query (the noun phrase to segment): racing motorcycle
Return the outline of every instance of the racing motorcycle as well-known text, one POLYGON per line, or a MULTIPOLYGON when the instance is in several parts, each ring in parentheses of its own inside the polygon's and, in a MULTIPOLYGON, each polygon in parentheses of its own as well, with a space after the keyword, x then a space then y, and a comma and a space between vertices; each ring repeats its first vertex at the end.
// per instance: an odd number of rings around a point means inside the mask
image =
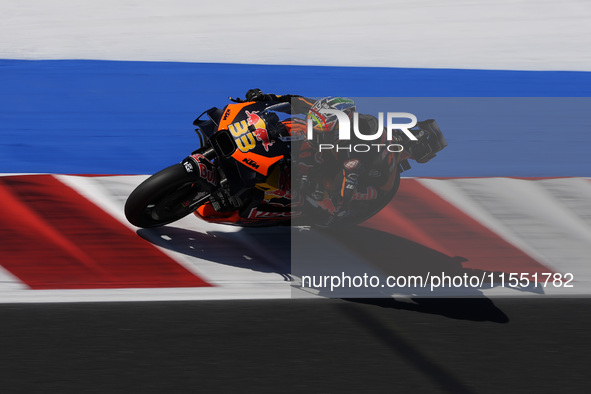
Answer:
MULTIPOLYGON (((427 162, 448 144, 434 119, 418 122, 411 130, 418 141, 399 140, 402 151, 381 150, 364 153, 359 153, 344 149, 321 152, 306 139, 303 120, 293 116, 287 103, 235 100, 221 109, 214 107, 203 112, 193 123, 201 146, 180 162, 162 170, 146 179, 129 196, 125 205, 125 215, 131 224, 145 228, 160 226, 176 221, 192 213, 208 222, 245 226, 304 225, 327 227, 359 224, 373 216, 392 200, 399 187, 401 172, 410 169, 408 152, 412 151, 414 159, 418 162, 427 162), (342 200, 346 190, 350 193, 346 201, 342 200)), ((375 130, 371 115, 361 119, 375 130)))

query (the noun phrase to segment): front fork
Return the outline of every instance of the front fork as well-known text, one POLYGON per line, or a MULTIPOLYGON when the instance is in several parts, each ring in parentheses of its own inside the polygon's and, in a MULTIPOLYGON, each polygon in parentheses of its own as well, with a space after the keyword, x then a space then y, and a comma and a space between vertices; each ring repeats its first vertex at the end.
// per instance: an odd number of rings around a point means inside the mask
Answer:
POLYGON ((210 160, 211 154, 208 150, 202 153, 197 151, 192 154, 181 161, 181 164, 184 166, 185 170, 188 174, 197 178, 203 190, 207 192, 213 192, 220 184, 220 178, 218 170, 210 160))
MULTIPOLYGON (((239 198, 231 195, 228 188, 228 180, 221 168, 214 165, 212 161, 217 155, 213 148, 209 148, 202 152, 196 151, 181 162, 187 171, 197 175, 201 185, 205 191, 209 194, 205 200, 209 200, 213 208, 218 212, 225 212, 238 209, 242 203, 239 198)), ((194 203, 195 206, 202 204, 204 199, 199 201, 194 203)))

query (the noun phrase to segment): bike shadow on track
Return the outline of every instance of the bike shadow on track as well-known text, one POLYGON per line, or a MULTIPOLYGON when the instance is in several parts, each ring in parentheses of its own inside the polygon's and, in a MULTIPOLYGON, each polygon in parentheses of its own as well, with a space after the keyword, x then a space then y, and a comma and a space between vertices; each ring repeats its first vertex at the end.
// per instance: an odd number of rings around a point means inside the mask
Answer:
MULTIPOLYGON (((203 232, 171 226, 137 230, 138 235, 155 245, 195 258, 237 268, 266 273, 280 274, 287 281, 293 281, 294 248, 298 247, 297 257, 305 257, 298 245, 293 244, 291 227, 241 228, 234 232, 211 231, 203 232)), ((308 231, 308 237, 331 240, 331 245, 313 259, 307 260, 306 264, 317 265, 327 261, 327 254, 336 247, 343 253, 354 256, 386 275, 424 275, 428 272, 434 273, 441 272, 451 275, 489 275, 486 271, 463 268, 462 264, 467 259, 457 256, 451 257, 425 246, 395 235, 361 226, 357 226, 328 232, 312 230, 308 231)), ((340 298, 356 304, 370 304, 378 307, 440 315, 455 319, 504 323, 510 319, 477 289, 469 289, 460 297, 446 297, 424 292, 418 294, 413 288, 397 288, 396 294, 401 295, 405 301, 398 300, 390 294, 384 293, 375 296, 347 296, 321 291, 317 295, 329 298, 340 298)), ((303 269, 298 262, 298 270, 303 269)), ((315 246, 312 251, 317 252, 315 246)))
POLYGON ((510 321, 508 316, 494 304, 493 300, 485 297, 463 298, 444 298, 434 297, 432 298, 411 298, 411 302, 402 301, 391 298, 351 298, 343 299, 355 304, 371 305, 384 308, 439 315, 458 320, 481 321, 485 321, 497 323, 507 323, 510 321))
MULTIPOLYGON (((450 256, 402 237, 371 228, 357 226, 344 229, 339 229, 323 232, 324 236, 335 242, 344 250, 344 254, 354 256, 366 262, 383 274, 399 277, 418 276, 425 278, 427 274, 437 275, 443 272, 449 276, 459 276, 494 277, 501 273, 463 267, 468 260, 461 256, 450 256)), ((459 320, 484 321, 506 323, 510 320, 498 307, 477 288, 466 288, 452 294, 448 291, 440 292, 408 287, 395 289, 395 294, 403 295, 404 300, 386 292, 376 296, 360 297, 355 295, 339 297, 352 303, 374 305, 378 307, 440 315, 459 320)), ((521 291, 539 293, 539 288, 520 288, 521 291)), ((326 290, 319 293, 328 297, 335 297, 326 290)), ((314 265, 311 261, 308 266, 314 265)))
POLYGON ((292 281, 290 267, 290 231, 288 227, 244 228, 230 232, 212 231, 202 232, 171 226, 164 226, 156 228, 138 230, 137 234, 153 244, 191 257, 242 269, 266 273, 275 273, 283 276, 285 281, 292 281))

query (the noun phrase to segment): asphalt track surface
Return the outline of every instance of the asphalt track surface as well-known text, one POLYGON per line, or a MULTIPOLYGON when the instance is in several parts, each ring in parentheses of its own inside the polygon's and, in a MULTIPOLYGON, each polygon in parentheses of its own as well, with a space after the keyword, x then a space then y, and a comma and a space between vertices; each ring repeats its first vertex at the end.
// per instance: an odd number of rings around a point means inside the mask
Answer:
POLYGON ((75 393, 220 392, 320 392, 503 393, 584 393, 591 382, 588 371, 591 360, 589 334, 591 299, 474 299, 426 299, 404 300, 366 299, 346 300, 220 301, 143 303, 8 304, 0 306, 0 379, 3 393, 71 392, 75 393))

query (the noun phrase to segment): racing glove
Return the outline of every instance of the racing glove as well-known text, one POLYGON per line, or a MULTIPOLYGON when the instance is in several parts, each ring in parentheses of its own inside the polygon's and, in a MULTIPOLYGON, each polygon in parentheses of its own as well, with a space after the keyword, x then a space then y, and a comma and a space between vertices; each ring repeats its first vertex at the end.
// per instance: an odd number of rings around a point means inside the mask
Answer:
POLYGON ((246 101, 269 101, 276 100, 278 96, 271 94, 264 94, 260 89, 256 88, 257 89, 252 89, 248 90, 245 97, 246 97, 246 101))

